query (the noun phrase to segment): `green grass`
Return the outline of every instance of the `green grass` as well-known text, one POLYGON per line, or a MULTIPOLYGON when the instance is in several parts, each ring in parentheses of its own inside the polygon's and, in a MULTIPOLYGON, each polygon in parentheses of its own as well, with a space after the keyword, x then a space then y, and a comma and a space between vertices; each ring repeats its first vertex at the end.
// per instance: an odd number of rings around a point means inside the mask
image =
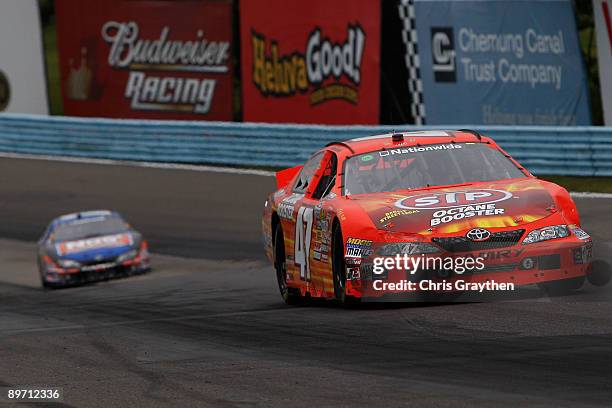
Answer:
POLYGON ((50 108, 50 113, 53 115, 63 115, 63 108, 61 94, 61 84, 59 68, 59 61, 57 47, 57 42, 55 16, 50 18, 49 22, 42 27, 43 35, 43 44, 46 61, 46 70, 50 108))
POLYGON ((593 192, 612 193, 612 177, 586 177, 564 176, 539 176, 539 178, 553 182, 562 186, 569 191, 580 192, 593 192))

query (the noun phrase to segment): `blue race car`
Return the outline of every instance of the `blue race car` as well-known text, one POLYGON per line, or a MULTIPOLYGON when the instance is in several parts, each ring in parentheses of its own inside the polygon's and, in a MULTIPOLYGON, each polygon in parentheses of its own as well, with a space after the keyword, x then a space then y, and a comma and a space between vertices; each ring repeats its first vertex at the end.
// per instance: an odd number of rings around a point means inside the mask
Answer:
POLYGON ((150 269, 150 259, 147 243, 139 232, 135 231, 117 212, 104 210, 75 213, 61 216, 51 222, 39 242, 38 263, 41 280, 43 287, 52 287, 65 286, 146 272, 150 269))

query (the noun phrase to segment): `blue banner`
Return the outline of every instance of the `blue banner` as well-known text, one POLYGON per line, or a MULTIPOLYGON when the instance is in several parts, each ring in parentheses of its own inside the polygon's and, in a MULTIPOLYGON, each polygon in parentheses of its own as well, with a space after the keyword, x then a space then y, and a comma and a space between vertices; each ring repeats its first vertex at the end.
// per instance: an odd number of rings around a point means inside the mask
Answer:
POLYGON ((464 123, 490 125, 587 125, 591 123, 586 75, 580 51, 573 8, 570 0, 443 1, 425 0, 401 0, 404 11, 400 10, 400 17, 404 19, 406 55, 413 114, 416 118, 415 123, 430 124, 464 123))

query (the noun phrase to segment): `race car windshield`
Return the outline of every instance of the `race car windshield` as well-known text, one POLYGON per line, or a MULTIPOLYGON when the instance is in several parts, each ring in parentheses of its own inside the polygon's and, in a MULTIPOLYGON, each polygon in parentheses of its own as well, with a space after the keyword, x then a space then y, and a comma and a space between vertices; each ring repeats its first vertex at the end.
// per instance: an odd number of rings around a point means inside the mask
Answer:
POLYGON ((58 226, 53 235, 53 239, 56 241, 65 241, 81 239, 98 236, 114 234, 124 232, 129 228, 124 221, 118 218, 101 218, 99 219, 87 220, 85 219, 58 226))
POLYGON ((444 144, 417 146, 376 151, 351 157, 346 162, 344 181, 344 195, 397 191, 438 186, 526 177, 524 173, 510 160, 499 151, 483 143, 450 143, 444 144))

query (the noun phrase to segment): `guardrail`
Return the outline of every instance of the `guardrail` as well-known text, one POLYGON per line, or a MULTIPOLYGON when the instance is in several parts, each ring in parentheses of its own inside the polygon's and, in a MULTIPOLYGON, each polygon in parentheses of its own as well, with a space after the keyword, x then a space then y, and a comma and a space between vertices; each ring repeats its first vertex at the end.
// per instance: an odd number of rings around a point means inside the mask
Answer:
POLYGON ((405 126, 334 126, 175 121, 153 121, 39 116, 19 114, 1 114, 0 119, 0 152, 20 153, 125 160, 246 166, 287 167, 302 163, 315 151, 329 142, 397 130, 473 128, 491 137, 534 174, 594 176, 612 176, 612 128, 594 127, 542 127, 460 126, 423 127, 405 126))

